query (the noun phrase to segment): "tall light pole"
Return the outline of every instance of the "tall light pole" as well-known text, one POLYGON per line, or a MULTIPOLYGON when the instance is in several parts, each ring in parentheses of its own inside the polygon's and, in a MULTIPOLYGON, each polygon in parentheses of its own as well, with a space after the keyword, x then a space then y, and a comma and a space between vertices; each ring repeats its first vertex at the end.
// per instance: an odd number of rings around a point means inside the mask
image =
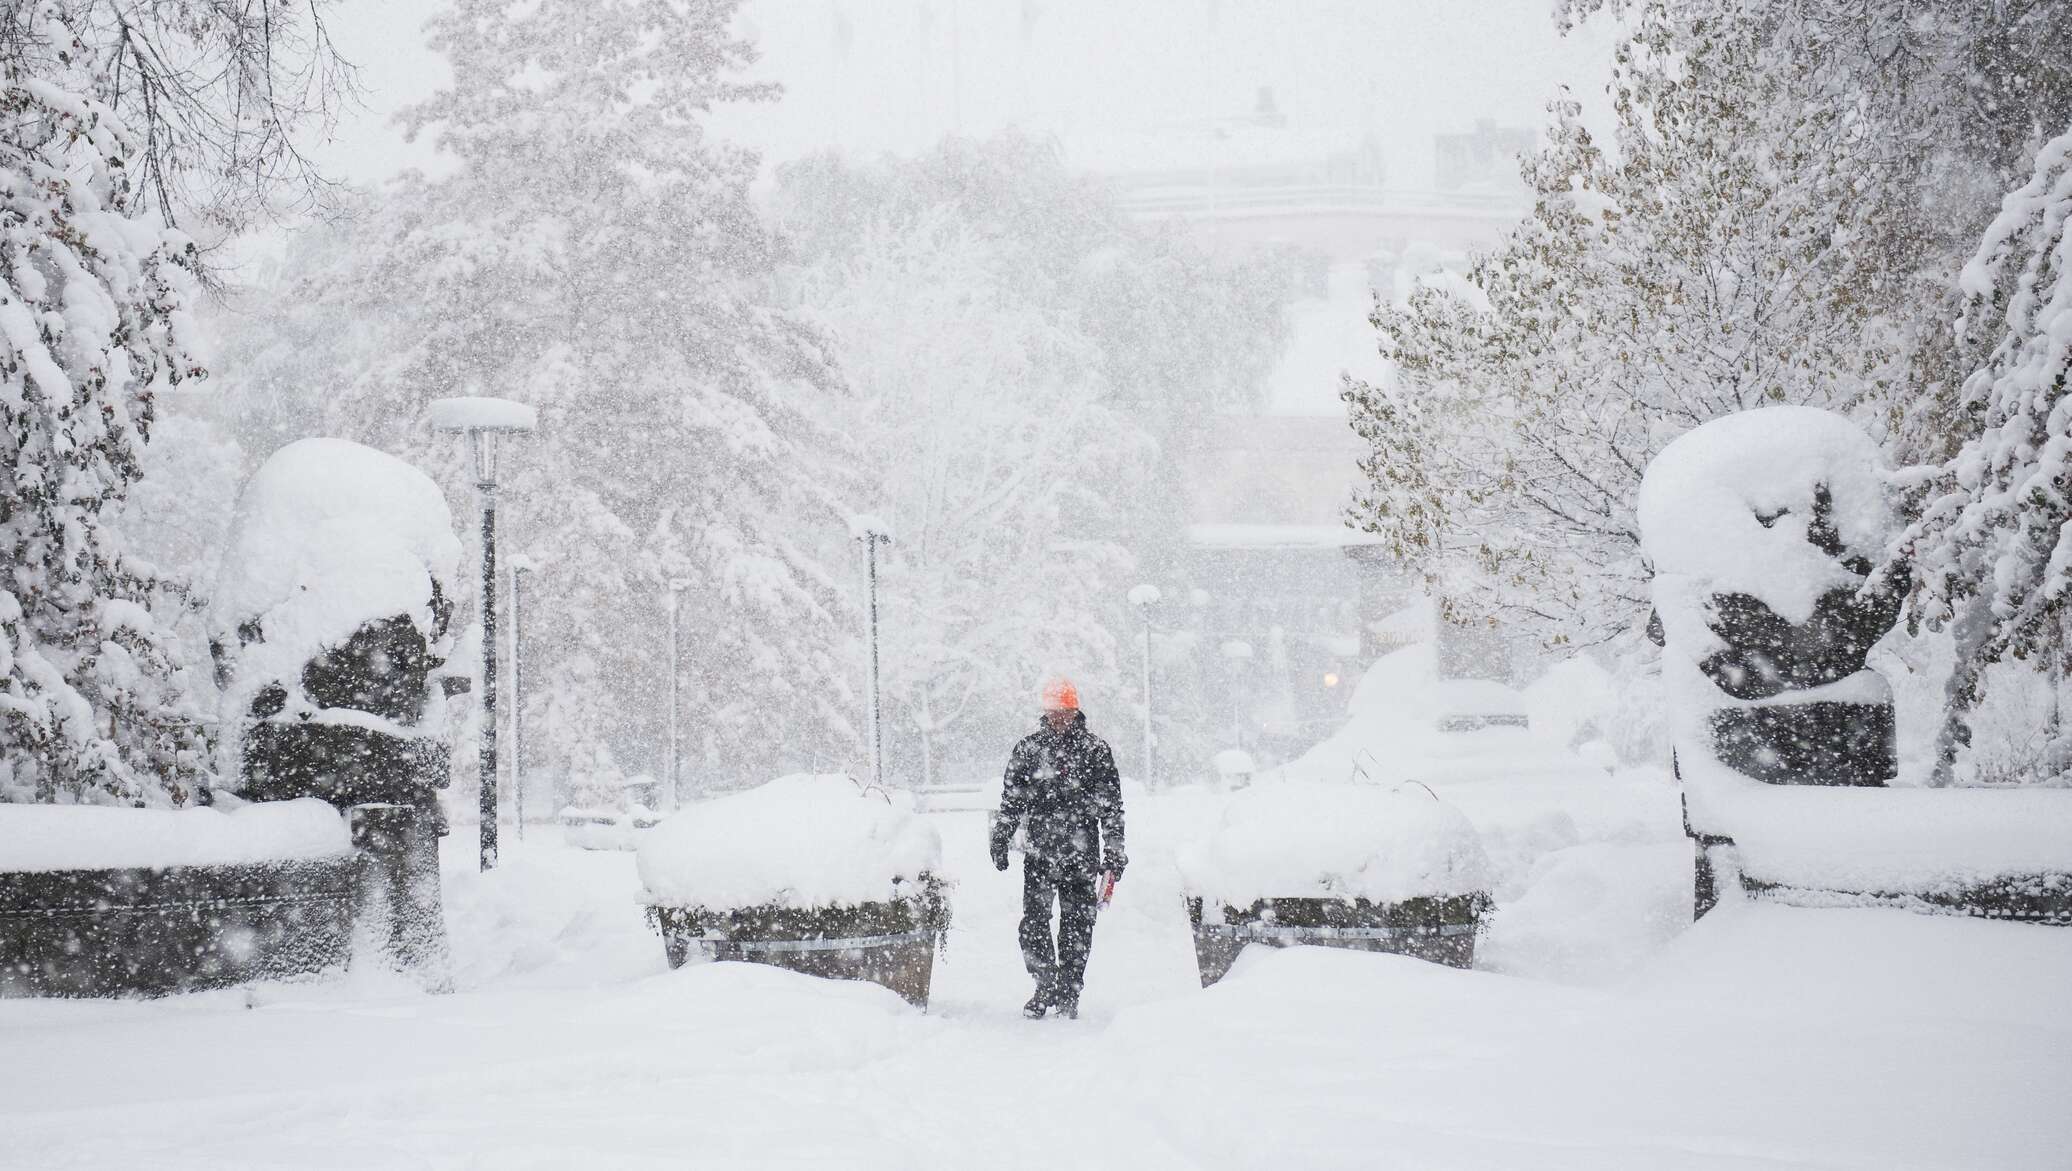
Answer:
POLYGON ((681 592, 692 584, 689 578, 676 577, 668 580, 668 653, 669 675, 668 700, 669 707, 668 724, 667 798, 671 812, 682 806, 679 784, 680 766, 679 699, 680 692, 679 671, 679 613, 681 592))
POLYGON ((1160 591, 1152 584, 1142 583, 1132 588, 1127 595, 1130 603, 1137 608, 1142 619, 1142 682, 1144 717, 1143 737, 1144 783, 1148 786, 1151 782, 1154 761, 1151 680, 1151 612, 1161 599, 1160 591))
POLYGON ((517 837, 522 841, 525 836, 525 781, 522 726, 524 707, 522 685, 522 610, 523 588, 526 577, 536 567, 531 560, 522 556, 512 558, 511 604, 511 654, 513 691, 512 716, 512 765, 517 837))
POLYGON ((1221 646, 1221 652, 1230 664, 1230 672, 1234 747, 1244 748, 1245 735, 1243 712, 1244 701, 1243 680, 1244 666, 1253 658, 1253 650, 1249 642, 1239 639, 1228 639, 1221 646))
POLYGON ((467 396, 435 400, 430 406, 430 419, 437 432, 466 434, 478 491, 481 495, 483 708, 481 726, 479 815, 480 819, 480 869, 486 872, 497 864, 498 783, 497 770, 497 721, 496 602, 498 597, 495 552, 497 439, 502 434, 529 434, 537 428, 536 411, 530 406, 498 398, 467 396))
POLYGON ((851 518, 852 536, 865 542, 867 548, 869 667, 870 726, 872 754, 872 782, 883 788, 882 719, 879 660, 879 631, 877 589, 877 551, 880 543, 890 544, 891 539, 883 522, 872 516, 865 515, 851 518))

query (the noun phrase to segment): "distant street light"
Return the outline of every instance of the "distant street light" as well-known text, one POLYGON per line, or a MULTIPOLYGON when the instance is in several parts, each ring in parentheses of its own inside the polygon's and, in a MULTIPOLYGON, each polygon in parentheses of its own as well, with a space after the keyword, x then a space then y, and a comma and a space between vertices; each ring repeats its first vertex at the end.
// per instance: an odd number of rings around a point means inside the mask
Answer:
POLYGON ((1253 658, 1253 649, 1248 642, 1238 639, 1229 639, 1221 644, 1221 653, 1230 664, 1230 682, 1232 701, 1232 727, 1235 746, 1241 749, 1244 745, 1243 695, 1243 666, 1253 658))
POLYGON ((679 670, 679 613, 681 592, 692 584, 691 579, 678 577, 668 580, 668 653, 669 675, 668 702, 669 708, 668 729, 667 796, 669 809, 673 811, 681 807, 680 782, 680 740, 679 725, 680 693, 679 670))
POLYGON ((870 661, 869 668, 870 726, 872 754, 872 783, 883 788, 882 718, 879 660, 879 632, 877 590, 877 550, 880 543, 892 543, 885 524, 874 516, 862 515, 850 520, 852 537, 865 542, 867 549, 869 640, 870 661))
POLYGON ((1132 587, 1127 596, 1129 602, 1138 609, 1142 620, 1142 684, 1144 715, 1143 738, 1144 783, 1148 786, 1151 782, 1154 765, 1154 744, 1151 685, 1151 611, 1160 602, 1161 594, 1155 586, 1145 583, 1132 587))
POLYGON ((480 816, 480 869, 487 872, 497 864, 498 842, 496 603, 498 595, 495 559, 496 477, 497 438, 501 434, 529 434, 537 428, 537 413, 531 406, 492 397, 466 396, 434 400, 430 405, 429 418, 436 432, 465 434, 482 504, 482 598, 483 714, 481 723, 480 790, 478 808, 480 816))
POLYGON ((512 626, 511 651, 513 683, 512 744, 514 798, 517 836, 522 841, 525 836, 525 781, 522 727, 524 704, 522 686, 522 610, 523 588, 526 577, 536 568, 530 559, 520 556, 512 558, 511 609, 512 626))

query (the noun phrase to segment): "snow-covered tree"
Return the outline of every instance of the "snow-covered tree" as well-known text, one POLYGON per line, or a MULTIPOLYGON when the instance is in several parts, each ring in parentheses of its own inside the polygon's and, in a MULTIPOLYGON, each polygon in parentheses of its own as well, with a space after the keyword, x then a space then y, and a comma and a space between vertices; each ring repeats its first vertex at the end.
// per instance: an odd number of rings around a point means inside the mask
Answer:
POLYGON ((1900 361, 1899 345, 1879 315, 1875 259, 1850 246, 1868 213, 1855 181, 1857 134, 1843 111, 1796 104, 1766 59, 1762 26, 1692 22, 1653 4, 1620 44, 1612 87, 1618 136, 1608 150, 1592 140, 1574 100, 1555 101, 1547 141, 1525 164, 1536 202, 1528 218, 1464 277, 1424 284, 1404 307, 1381 305, 1372 317, 1395 373, 1391 384, 1349 383, 1345 395, 1354 428, 1373 446, 1354 518, 1424 574, 1456 620, 1500 618, 1523 623, 1549 641, 1598 642, 1634 628, 1647 609, 1633 510, 1639 477, 1653 453, 1673 435, 1721 414, 1773 401, 1847 407, 1881 398, 1900 361))
POLYGON ((1021 293, 1015 282, 1027 259, 1015 244, 975 237, 968 222, 940 212, 868 234, 854 256, 808 269, 798 294, 835 343, 859 394, 845 417, 873 464, 894 543, 883 559, 884 680, 892 716, 918 743, 917 771, 932 774, 946 742, 967 735, 970 721, 994 733, 1003 714, 1023 715, 1034 682, 1060 667, 1112 675, 1116 655, 1099 617, 1126 582, 1131 556, 1113 537, 1111 514, 1130 493, 1145 491, 1153 444, 1113 402, 1087 338, 1021 293))
POLYGON ((0 439, 11 474, 0 488, 0 536, 8 548, 0 594, 0 799, 151 804, 182 801, 195 792, 206 756, 201 716, 185 693, 175 652, 149 607, 159 583, 148 565, 128 559, 108 523, 143 469, 161 394, 202 373, 188 311, 206 266, 195 242, 175 224, 188 216, 215 233, 233 230, 283 186, 312 190, 289 134, 301 116, 322 112, 336 77, 316 9, 224 0, 175 6, 144 0, 19 0, 0 12, 0 439))
POLYGON ((786 282, 799 307, 826 331, 858 392, 841 414, 879 492, 869 503, 895 536, 882 558, 888 754, 899 772, 925 775, 993 754, 1027 720, 1036 685, 1048 671, 1070 670, 1098 706, 1136 698, 1125 670, 1136 626, 1123 601, 1137 574, 1154 576, 1184 525, 1180 437, 1215 408, 1249 406, 1280 339, 1279 299, 1287 283, 1275 259, 1219 264, 1176 240, 1131 226, 1104 191, 1066 169, 1049 143, 1011 132, 982 142, 952 138, 919 159, 860 166, 824 156, 781 169, 777 206, 799 256, 786 282))
MULTIPOLYGON (((2072 128, 2039 149, 2030 180, 2008 194, 1960 278, 1967 310, 1956 326, 1959 350, 1990 344, 1989 356, 1963 384, 1961 406, 1978 420, 1976 432, 1934 476, 1932 498, 1901 546, 1914 559, 1919 587, 1914 613, 1930 621, 1951 623, 1958 651, 1939 754, 1938 778, 1947 782, 1960 747, 1969 741, 1968 719, 1987 665, 2009 659, 2032 660, 2062 679, 2067 653, 2068 592, 2072 586, 2072 355, 2072 128)), ((2060 772, 2072 759, 2072 746, 2061 729, 2046 756, 2060 772)))
POLYGON ((412 134, 430 134, 455 165, 445 177, 406 176, 325 240, 297 251, 276 304, 245 326, 240 380, 318 404, 326 429, 445 468, 456 494, 468 486, 453 441, 428 434, 422 419, 429 399, 468 392, 517 398, 540 408, 540 434, 506 454, 505 547, 533 555, 526 634, 532 727, 562 730, 529 755, 551 768, 594 761, 602 743, 619 762, 661 761, 667 692, 666 581, 681 577, 686 772, 754 776, 850 751, 855 707, 842 647, 853 637, 852 590, 830 559, 848 555, 841 515, 852 503, 845 443, 826 426, 841 385, 818 337, 772 305, 777 244, 748 200, 755 156, 709 137, 705 117, 718 104, 775 97, 774 88, 735 80, 753 52, 729 33, 732 0, 549 0, 517 7, 497 0, 463 0, 430 21, 431 44, 452 62, 454 84, 401 115, 412 134))

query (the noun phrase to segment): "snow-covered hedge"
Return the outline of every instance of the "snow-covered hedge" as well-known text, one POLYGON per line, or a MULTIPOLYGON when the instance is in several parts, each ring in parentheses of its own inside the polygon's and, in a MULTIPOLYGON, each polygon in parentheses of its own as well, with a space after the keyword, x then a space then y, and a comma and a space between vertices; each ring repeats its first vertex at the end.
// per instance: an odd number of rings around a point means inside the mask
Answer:
MULTIPOLYGON (((284 719, 312 711, 299 688, 304 665, 327 649, 346 642, 364 623, 406 614, 424 636, 432 655, 444 658, 452 651, 453 633, 432 609, 435 583, 451 605, 462 551, 443 492, 427 475, 395 456, 345 440, 315 437, 287 445, 268 458, 243 491, 216 599, 216 637, 235 653, 235 666, 225 694, 226 720, 235 727, 260 689, 277 682, 289 693, 284 719), (259 639, 251 642, 238 635, 246 624, 257 624, 259 639)), ((399 735, 430 734, 436 726, 380 729, 399 735)))
POLYGON ((322 800, 299 800, 253 803, 228 812, 210 807, 174 810, 16 804, 0 804, 0 869, 17 872, 152 868, 326 859, 351 853, 350 835, 344 817, 322 800))
POLYGON ((907 795, 867 791, 844 775, 794 774, 749 790, 689 806, 646 833, 637 856, 638 869, 651 904, 712 908, 849 906, 887 901, 917 893, 920 878, 940 868, 941 844, 937 830, 916 814, 907 795))
POLYGON ((1256 785, 1231 799, 1216 830, 1177 858, 1188 893, 1225 906, 1248 907, 1261 898, 1345 898, 1380 903, 1487 892, 1491 880, 1489 860, 1472 824, 1458 810, 1419 787, 1390 789, 1374 785, 1303 781, 1256 785))
POLYGON ((1686 655, 1699 655, 1719 644, 1706 622, 1711 594, 1740 593, 1758 598, 1787 621, 1802 625, 1828 590, 1861 586, 1862 579, 1845 560, 1880 561, 1895 524, 1883 461, 1875 442, 1856 424, 1833 412, 1809 407, 1778 405, 1731 414, 1705 423, 1668 443, 1647 467, 1637 502, 1643 551, 1654 570, 1654 600, 1671 642, 1686 655), (1829 495, 1828 519, 1842 551, 1839 558, 1808 538, 1819 488, 1829 495))

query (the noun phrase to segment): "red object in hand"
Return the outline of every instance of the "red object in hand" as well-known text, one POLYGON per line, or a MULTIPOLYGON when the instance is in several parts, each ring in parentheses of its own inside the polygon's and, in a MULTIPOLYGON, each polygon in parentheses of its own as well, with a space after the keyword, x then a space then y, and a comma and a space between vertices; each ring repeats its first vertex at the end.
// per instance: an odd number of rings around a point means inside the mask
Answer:
POLYGON ((1117 881, 1117 877, 1113 871, 1104 873, 1099 896, 1099 906, 1104 909, 1109 905, 1114 893, 1117 881))

